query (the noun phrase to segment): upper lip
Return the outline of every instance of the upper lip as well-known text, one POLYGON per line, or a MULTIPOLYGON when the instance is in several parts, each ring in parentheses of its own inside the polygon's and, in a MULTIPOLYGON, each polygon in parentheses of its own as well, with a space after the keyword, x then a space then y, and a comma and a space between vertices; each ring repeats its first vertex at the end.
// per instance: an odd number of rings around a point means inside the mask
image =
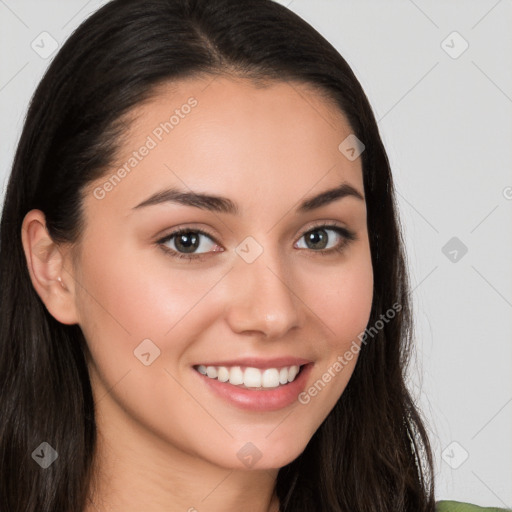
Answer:
POLYGON ((270 359, 265 359, 253 357, 244 357, 244 358, 221 361, 208 362, 197 363, 206 366, 223 366, 227 367, 238 366, 252 367, 261 369, 268 368, 276 368, 288 366, 299 366, 310 363, 311 361, 306 359, 289 356, 283 356, 270 359))

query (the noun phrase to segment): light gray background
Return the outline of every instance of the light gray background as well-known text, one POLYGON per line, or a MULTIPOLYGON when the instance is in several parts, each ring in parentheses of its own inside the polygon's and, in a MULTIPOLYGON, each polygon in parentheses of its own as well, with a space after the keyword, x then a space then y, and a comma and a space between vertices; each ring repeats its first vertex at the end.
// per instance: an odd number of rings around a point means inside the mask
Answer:
MULTIPOLYGON (((512 507, 512 175, 511 170, 512 156, 512 2, 503 0, 459 1, 395 0, 285 0, 279 1, 308 21, 336 47, 354 69, 373 107, 392 165, 407 246, 416 318, 417 355, 411 368, 410 385, 427 419, 436 457, 437 499, 453 499, 487 506, 512 507), (469 249, 465 255, 456 247, 442 252, 442 248, 454 236, 469 249), (459 56, 465 40, 470 46, 459 56)), ((29 99, 50 60, 40 57, 30 46, 46 30, 60 45, 81 22, 106 1, 82 0, 53 1, 0 0, 0 100, 1 114, 0 179, 3 199, 7 177, 29 99)))

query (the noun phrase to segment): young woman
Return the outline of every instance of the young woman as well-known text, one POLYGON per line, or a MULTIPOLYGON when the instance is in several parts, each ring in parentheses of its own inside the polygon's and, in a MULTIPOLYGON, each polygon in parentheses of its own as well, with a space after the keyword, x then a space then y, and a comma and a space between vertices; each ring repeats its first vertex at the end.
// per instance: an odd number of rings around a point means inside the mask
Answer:
POLYGON ((347 63, 319 33, 285 7, 267 0, 113 0, 84 22, 61 48, 35 92, 20 139, 6 193, 1 225, 0 491, 3 512, 148 511, 268 512, 337 511, 423 512, 467 510, 464 504, 435 502, 432 456, 426 429, 404 383, 412 332, 407 274, 388 160, 367 98, 347 63))

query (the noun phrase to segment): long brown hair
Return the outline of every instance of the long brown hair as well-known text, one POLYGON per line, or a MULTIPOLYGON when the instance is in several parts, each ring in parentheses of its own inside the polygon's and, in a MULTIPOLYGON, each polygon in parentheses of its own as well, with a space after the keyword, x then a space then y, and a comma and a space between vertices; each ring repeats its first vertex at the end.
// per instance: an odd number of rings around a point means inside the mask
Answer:
POLYGON ((94 405, 86 362, 87 346, 79 325, 62 325, 50 315, 31 284, 21 241, 21 224, 26 213, 35 207, 45 212, 48 231, 56 242, 78 242, 83 225, 82 194, 86 186, 101 176, 112 163, 124 129, 122 117, 151 96, 159 84, 200 74, 228 74, 258 81, 287 81, 311 84, 333 101, 346 116, 355 135, 366 145, 361 156, 374 280, 374 296, 369 326, 374 326, 395 303, 400 305, 392 321, 385 322, 363 345, 354 372, 342 396, 298 458, 279 470, 276 489, 283 512, 435 512, 432 454, 423 421, 404 383, 412 342, 412 326, 407 270, 389 163, 370 104, 349 65, 330 43, 295 13, 270 0, 113 0, 87 19, 62 46, 34 93, 15 155, 2 213, 0 247, 0 496, 2 512, 76 512, 84 509, 91 478, 91 465, 96 444, 94 405), (31 453, 44 440, 58 451, 59 462, 44 470, 32 460, 31 453))

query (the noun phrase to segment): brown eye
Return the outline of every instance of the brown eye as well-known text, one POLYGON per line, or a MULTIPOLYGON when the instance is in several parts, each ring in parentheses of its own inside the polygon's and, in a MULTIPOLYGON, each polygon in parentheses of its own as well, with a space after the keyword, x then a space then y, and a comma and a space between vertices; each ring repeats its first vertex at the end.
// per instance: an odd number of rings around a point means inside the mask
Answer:
MULTIPOLYGON (((198 229, 184 228, 180 228, 156 242, 172 257, 180 259, 194 260, 201 260, 208 257, 209 253, 216 252, 223 252, 223 250, 211 235, 204 231, 198 229), (203 236, 210 241, 210 249, 208 242, 204 243, 202 240, 203 236), (204 250, 201 252, 196 252, 200 248, 204 250)), ((340 226, 323 224, 310 229, 302 235, 306 242, 306 249, 310 249, 310 251, 322 255, 328 255, 333 253, 340 252, 353 240, 357 238, 354 233, 340 226), (332 238, 335 242, 338 237, 338 242, 334 246, 328 247, 332 238), (328 233, 335 233, 335 236, 328 233)))
POLYGON ((306 248, 324 255, 343 250, 351 241, 357 239, 354 233, 342 227, 334 225, 321 225, 309 230, 300 238, 305 238, 306 248), (331 247, 327 247, 333 238, 336 242, 336 236, 340 240, 331 247), (334 232, 337 236, 329 235, 329 232, 334 232))
POLYGON ((213 247, 219 246, 212 237, 212 236, 202 230, 194 229, 179 229, 156 242, 159 244, 173 257, 190 259, 200 259, 210 252, 219 252, 208 249, 208 242, 204 243, 202 240, 203 236, 213 242, 213 247), (207 249, 203 252, 196 252, 199 247, 202 249, 207 249))

